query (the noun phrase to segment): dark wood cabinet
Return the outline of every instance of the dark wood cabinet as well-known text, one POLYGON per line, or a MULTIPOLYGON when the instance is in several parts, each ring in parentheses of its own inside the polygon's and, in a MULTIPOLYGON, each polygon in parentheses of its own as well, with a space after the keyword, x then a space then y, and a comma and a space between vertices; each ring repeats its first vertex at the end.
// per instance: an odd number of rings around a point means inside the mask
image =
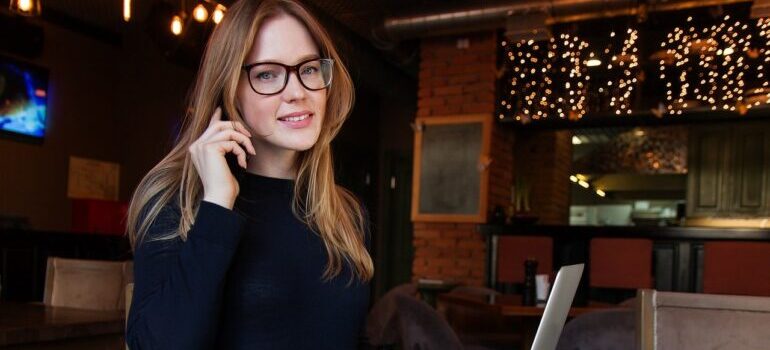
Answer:
POLYGON ((770 122, 743 122, 738 124, 722 125, 691 128, 689 137, 688 176, 688 185, 687 196, 689 217, 715 217, 750 218, 770 215, 770 122))
POLYGON ((768 144, 770 144, 770 138, 768 134, 768 128, 766 124, 757 125, 741 125, 732 131, 732 153, 730 159, 734 162, 731 167, 730 196, 729 209, 732 214, 741 215, 764 215, 768 213, 767 199, 768 195, 768 185, 767 178, 770 173, 768 169, 768 144))
POLYGON ((703 127, 701 128, 692 128, 689 137, 688 157, 687 206, 688 216, 715 216, 724 212, 727 204, 723 189, 726 188, 726 176, 729 135, 723 129, 714 127, 703 127))

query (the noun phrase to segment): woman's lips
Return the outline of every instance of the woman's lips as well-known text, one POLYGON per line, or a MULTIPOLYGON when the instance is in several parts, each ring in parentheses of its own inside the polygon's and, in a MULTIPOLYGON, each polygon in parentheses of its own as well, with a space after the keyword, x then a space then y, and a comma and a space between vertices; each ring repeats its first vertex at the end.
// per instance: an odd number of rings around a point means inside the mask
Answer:
POLYGON ((278 118, 279 122, 280 122, 290 128, 296 129, 303 128, 309 126, 311 122, 313 117, 313 113, 310 113, 297 116, 284 117, 278 118))

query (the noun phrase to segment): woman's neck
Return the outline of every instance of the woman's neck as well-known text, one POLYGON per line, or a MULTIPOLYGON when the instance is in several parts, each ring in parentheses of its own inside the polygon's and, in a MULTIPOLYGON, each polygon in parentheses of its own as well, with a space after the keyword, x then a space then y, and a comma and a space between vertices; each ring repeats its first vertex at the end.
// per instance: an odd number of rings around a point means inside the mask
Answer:
POLYGON ((296 171, 295 166, 298 153, 297 151, 278 148, 272 145, 258 144, 254 141, 256 155, 248 155, 247 168, 247 172, 267 177, 286 179, 296 179, 296 171))

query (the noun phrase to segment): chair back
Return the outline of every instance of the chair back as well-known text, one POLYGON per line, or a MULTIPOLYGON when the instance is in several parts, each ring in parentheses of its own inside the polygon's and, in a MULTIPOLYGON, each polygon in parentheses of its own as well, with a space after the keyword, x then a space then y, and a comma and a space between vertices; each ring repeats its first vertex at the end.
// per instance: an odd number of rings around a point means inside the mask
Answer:
POLYGON ((770 265, 770 243, 764 242, 726 242, 716 241, 704 243, 703 282, 703 293, 715 294, 747 295, 758 296, 770 296, 770 269, 766 268, 770 265))
POLYGON ((604 238, 593 238, 590 243, 590 254, 589 279, 590 287, 631 289, 648 288, 653 288, 653 274, 652 270, 653 244, 650 239, 604 238))
POLYGON ((404 349, 414 349, 459 350, 464 349, 459 339, 445 319, 435 310, 425 302, 416 298, 411 291, 415 288, 405 285, 393 289, 387 293, 374 305, 367 318, 366 333, 368 341, 371 345, 378 346, 397 344, 401 344, 404 349))
POLYGON ((44 291, 44 304, 49 306, 66 307, 95 310, 125 310, 125 286, 133 280, 133 263, 129 261, 107 261, 68 259, 53 257, 49 257, 47 263, 46 277, 44 291))
POLYGON ((637 344, 639 350, 658 350, 667 349, 690 350, 705 350, 728 349, 734 350, 753 349, 766 349, 770 341, 770 332, 767 332, 767 324, 770 324, 770 298, 763 297, 666 292, 644 289, 639 291, 637 298, 637 344))
POLYGON ((552 267, 553 263, 553 239, 549 237, 531 236, 499 236, 498 239, 496 257, 496 281, 499 283, 524 283, 525 271, 524 264, 527 259, 534 259, 538 261, 537 274, 551 274, 553 271, 552 267))

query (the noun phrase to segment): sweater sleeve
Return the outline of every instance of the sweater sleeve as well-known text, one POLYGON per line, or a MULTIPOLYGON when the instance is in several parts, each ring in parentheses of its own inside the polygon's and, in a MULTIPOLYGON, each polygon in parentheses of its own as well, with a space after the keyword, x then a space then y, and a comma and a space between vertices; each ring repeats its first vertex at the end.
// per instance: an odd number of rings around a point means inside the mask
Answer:
POLYGON ((216 337, 225 278, 239 241, 243 220, 236 212, 212 203, 203 201, 200 206, 195 221, 185 242, 180 238, 156 240, 176 229, 180 219, 179 207, 174 205, 165 206, 150 227, 144 240, 136 246, 134 257, 134 292, 127 322, 126 341, 131 350, 162 349, 210 349, 216 337))

